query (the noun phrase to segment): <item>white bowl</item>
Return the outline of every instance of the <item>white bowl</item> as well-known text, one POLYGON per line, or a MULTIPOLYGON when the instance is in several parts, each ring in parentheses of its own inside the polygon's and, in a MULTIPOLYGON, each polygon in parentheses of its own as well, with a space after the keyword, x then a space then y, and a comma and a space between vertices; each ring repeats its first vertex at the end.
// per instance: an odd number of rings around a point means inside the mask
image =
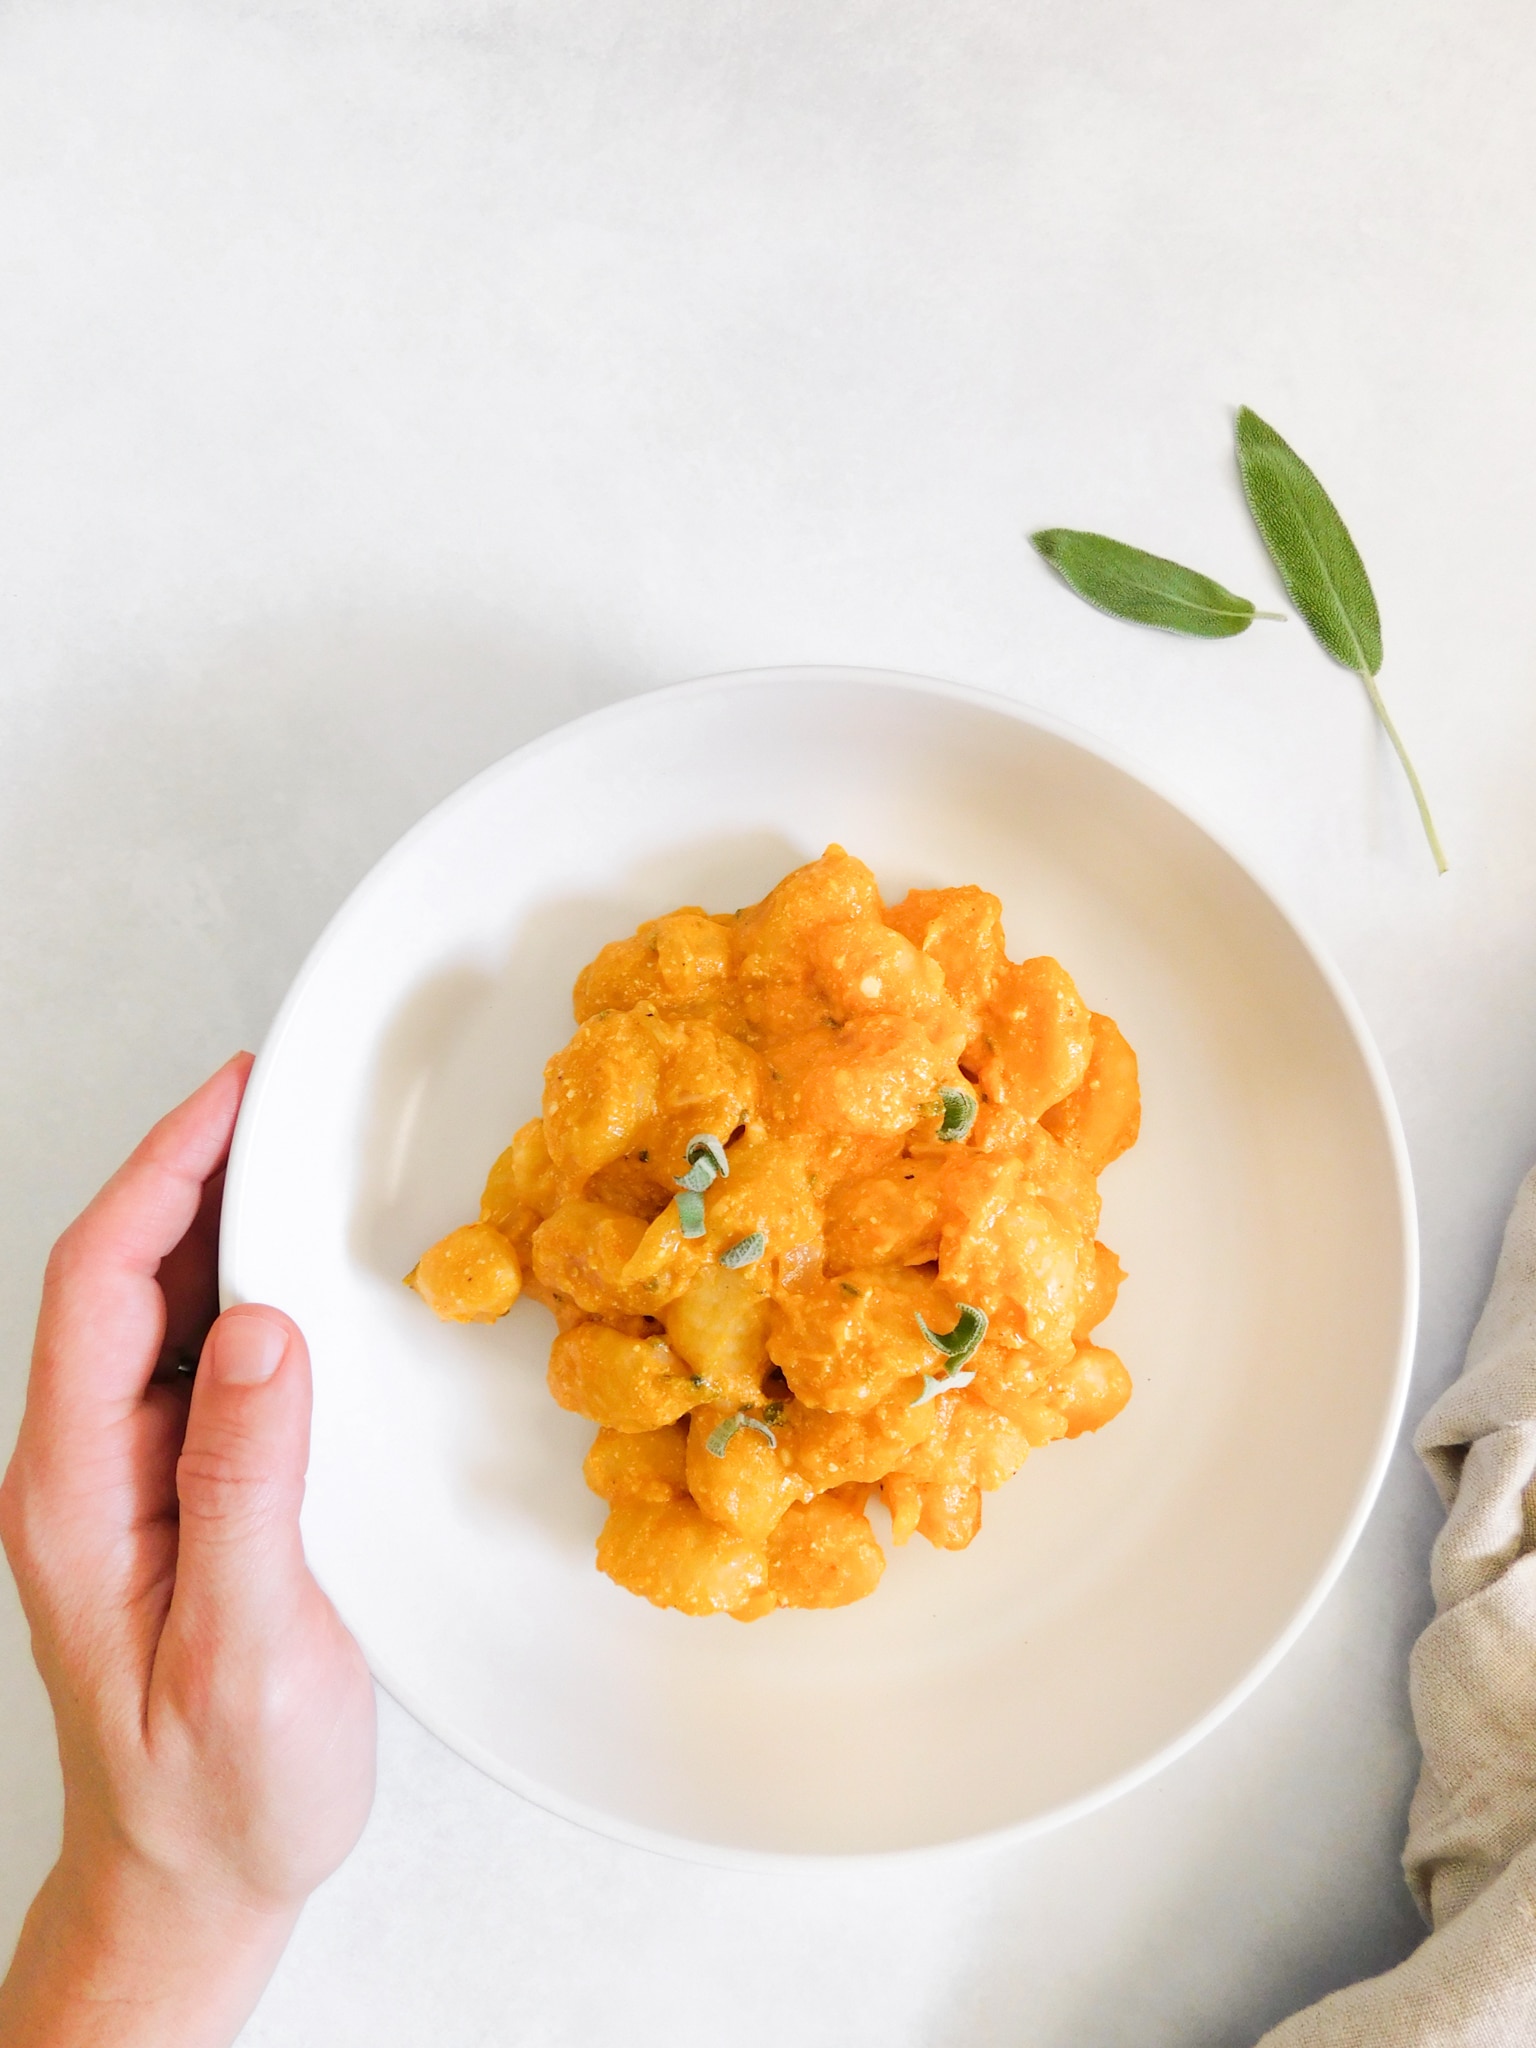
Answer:
POLYGON ((720 1859, 902 1851, 1042 1828, 1125 1790, 1197 1739, 1279 1659, 1338 1573, 1374 1497, 1401 1413, 1415 1316, 1415 1232, 1406 1154, 1381 1067, 1350 997, 1313 947, 1229 850, 1093 744, 1007 702, 943 683, 865 671, 792 669, 708 680, 633 699, 560 730, 491 768, 428 816, 377 865, 319 940, 264 1046, 241 1117, 224 1205, 224 1296, 280 1303, 308 1332, 316 1371, 315 1430, 304 1532, 313 1564, 388 1690, 457 1751, 545 1807, 629 1841, 720 1859), (844 1611, 783 1613, 749 1626, 657 1611, 596 1574, 592 1549, 604 1510, 580 1478, 591 1426, 555 1407, 543 1385, 550 1319, 531 1304, 490 1329, 439 1325, 399 1280, 425 1244, 473 1214, 487 1164, 538 1103, 542 1062, 569 1035, 571 980, 601 943, 682 902, 734 908, 835 839, 872 864, 889 899, 912 886, 977 881, 1002 896, 1012 955, 1057 954, 1092 1006, 1116 1016, 1140 1055, 1146 1113, 1139 1145, 1105 1174, 1103 1234, 1131 1274, 1106 1336, 1137 1383, 1129 1409, 1102 1434, 1048 1447, 986 1505, 982 1536, 962 1555, 909 1543, 871 1599, 844 1611))

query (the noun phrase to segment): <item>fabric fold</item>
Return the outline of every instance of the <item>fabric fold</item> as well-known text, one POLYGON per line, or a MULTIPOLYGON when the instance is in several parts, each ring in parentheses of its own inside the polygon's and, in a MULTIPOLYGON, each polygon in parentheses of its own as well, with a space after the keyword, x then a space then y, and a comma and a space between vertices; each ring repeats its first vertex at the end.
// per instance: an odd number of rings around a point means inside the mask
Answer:
POLYGON ((1259 2048, 1501 2048, 1536 2039, 1536 1176, 1532 1170, 1516 1197, 1487 1304, 1471 1339, 1463 1372, 1426 1415, 1413 1439, 1448 1512, 1433 1549, 1431 1576, 1436 1612, 1410 1659, 1410 1700, 1423 1755, 1403 1859, 1406 1880, 1433 1930, 1413 1955, 1384 1975, 1341 1989, 1265 2034, 1259 2048))

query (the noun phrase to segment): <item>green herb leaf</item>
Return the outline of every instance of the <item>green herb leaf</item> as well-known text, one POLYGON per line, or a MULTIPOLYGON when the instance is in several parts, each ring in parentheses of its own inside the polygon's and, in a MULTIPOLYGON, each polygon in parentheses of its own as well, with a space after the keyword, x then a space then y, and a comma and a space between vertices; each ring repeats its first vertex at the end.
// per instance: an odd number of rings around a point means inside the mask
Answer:
POLYGON ((952 1330, 942 1334, 934 1332, 919 1313, 916 1318, 928 1342, 950 1360, 952 1370, 966 1364, 985 1338, 989 1319, 983 1310, 961 1303, 958 1307, 958 1319, 952 1330))
POLYGON ((1237 415, 1236 435, 1239 469, 1250 510, 1294 604, 1324 649, 1345 667, 1375 675, 1382 664, 1381 626, 1376 601, 1361 557, 1333 502, 1313 472, 1272 428, 1245 406, 1237 415))
POLYGON ((697 1239, 705 1236, 705 1214, 702 1194, 692 1190, 682 1190, 675 1199, 681 1232, 685 1239, 697 1239))
POLYGON ((977 1097, 968 1090, 955 1087, 945 1087, 940 1090, 942 1116, 938 1136, 942 1142, 959 1142, 965 1139, 974 1125, 979 1106, 977 1097))
POLYGON ((1245 631, 1256 617, 1276 618, 1281 615, 1256 611, 1252 602, 1231 592, 1213 580, 1176 563, 1096 533, 1067 529, 1044 529, 1029 536, 1034 547, 1080 597, 1110 615, 1180 633, 1211 638, 1229 637, 1245 631))
POLYGON ((961 1388, 973 1382, 976 1373, 958 1369, 942 1375, 923 1375, 923 1391, 908 1405, 913 1408, 925 1404, 943 1393, 961 1388))
POLYGON ((768 1423, 743 1410, 722 1419, 708 1436, 705 1448, 712 1455, 723 1458, 730 1442, 741 1428, 751 1429, 764 1437, 773 1448, 777 1449, 777 1438, 768 1423))
POLYGON ((723 1145, 712 1135, 706 1133, 697 1135, 690 1140, 686 1148, 686 1157, 690 1168, 697 1166, 705 1157, 713 1163, 714 1172, 721 1178, 729 1178, 729 1162, 723 1145))
POLYGON ((1343 520, 1318 478, 1276 431, 1245 406, 1237 413, 1236 438, 1239 469, 1250 511, 1295 606, 1326 653, 1358 675, 1407 776, 1438 872, 1445 873, 1447 863, 1421 784, 1375 681, 1383 660, 1379 611, 1364 564, 1343 520))
POLYGON ((784 1402, 775 1400, 768 1403, 764 1410, 764 1420, 770 1424, 777 1424, 782 1421, 786 1406, 784 1402))
POLYGON ((723 1458, 730 1442, 741 1427, 743 1419, 739 1413, 724 1418, 709 1435, 706 1441, 706 1451, 717 1458, 723 1458))
POLYGON ((700 1194, 712 1185, 717 1177, 717 1171, 711 1159, 706 1155, 702 1155, 683 1175, 673 1177, 675 1184, 683 1189, 700 1194))
POLYGON ((766 1248, 766 1234, 759 1230, 737 1241, 720 1254, 719 1262, 722 1266, 733 1269, 745 1267, 761 1258, 766 1248))

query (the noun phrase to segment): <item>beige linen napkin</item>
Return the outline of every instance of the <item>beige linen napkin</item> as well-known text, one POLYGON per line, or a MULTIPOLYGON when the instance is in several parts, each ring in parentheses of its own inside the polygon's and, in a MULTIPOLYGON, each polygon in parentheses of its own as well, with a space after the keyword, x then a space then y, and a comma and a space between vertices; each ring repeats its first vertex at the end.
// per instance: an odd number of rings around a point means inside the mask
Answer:
POLYGON ((1536 1483, 1536 1178, 1534 1169, 1518 1192, 1488 1302, 1471 1340, 1464 1372, 1427 1414, 1414 1441, 1449 1511, 1431 1562, 1437 1615, 1416 1644, 1410 1663, 1410 1697, 1424 1756, 1403 1859, 1409 1885, 1435 1930, 1405 1962, 1381 1976, 1336 1992, 1265 2035, 1259 2048, 1504 2048, 1536 2040, 1536 1483))

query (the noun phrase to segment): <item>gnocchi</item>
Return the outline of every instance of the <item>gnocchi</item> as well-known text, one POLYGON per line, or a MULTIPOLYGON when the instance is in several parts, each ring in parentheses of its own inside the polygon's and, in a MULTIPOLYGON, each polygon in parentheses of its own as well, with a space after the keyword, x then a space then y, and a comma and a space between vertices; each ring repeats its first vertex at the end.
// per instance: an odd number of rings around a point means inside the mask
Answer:
POLYGON ((1125 1275, 1098 1235, 1098 1174, 1136 1140, 1141 1109, 1136 1055, 1112 1019, 1090 1010, 1056 959, 1008 960, 998 899, 977 886, 916 890, 887 908, 869 868, 836 845, 781 880, 761 903, 728 915, 686 906, 603 948, 575 982, 575 1035, 547 1064, 542 1108, 492 1164, 478 1216, 425 1251, 407 1282, 445 1321, 494 1322, 526 1294, 555 1315, 548 1384, 556 1402, 599 1426, 583 1473, 608 1510, 596 1562, 618 1585, 664 1608, 752 1621, 778 1609, 839 1607, 874 1592, 886 1563, 866 1510, 877 1494, 899 1547, 916 1532, 941 1549, 963 1549, 980 1531, 983 1495, 1012 1479, 1032 1450, 1104 1426, 1126 1405, 1132 1382, 1118 1356, 1093 1341, 1125 1275))

